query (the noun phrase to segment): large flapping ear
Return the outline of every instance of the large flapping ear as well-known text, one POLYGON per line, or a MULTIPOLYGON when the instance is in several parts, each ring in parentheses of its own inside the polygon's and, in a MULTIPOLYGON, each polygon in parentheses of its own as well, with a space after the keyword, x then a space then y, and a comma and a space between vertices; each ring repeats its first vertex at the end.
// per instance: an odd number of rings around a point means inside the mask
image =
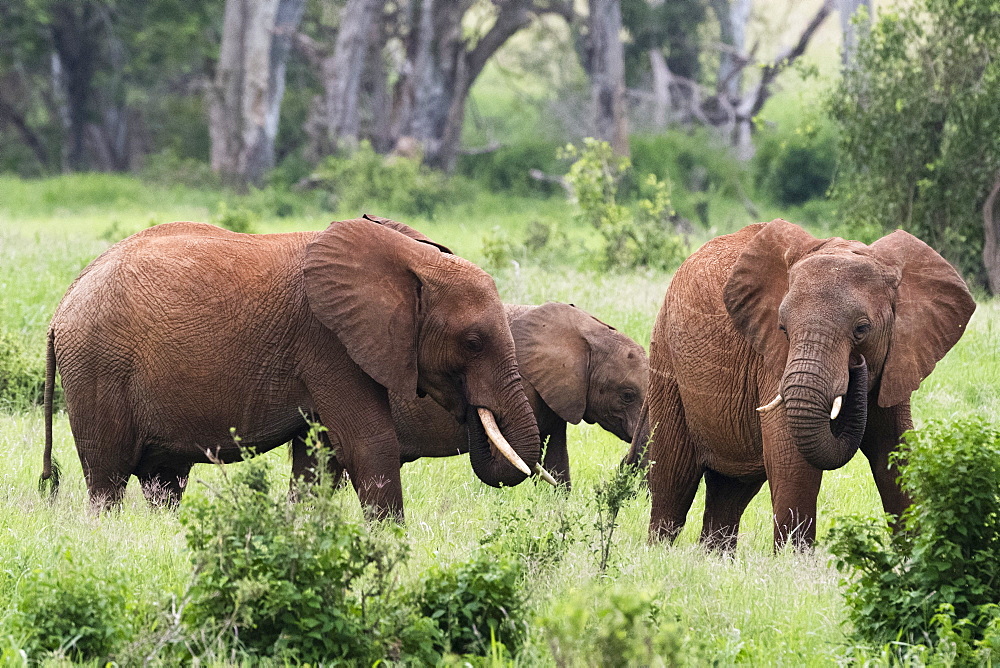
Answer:
POLYGON ((334 332, 345 346, 349 355, 375 381, 405 399, 415 399, 417 390, 417 345, 419 322, 420 281, 413 268, 433 260, 441 252, 432 245, 416 241, 388 226, 362 219, 333 223, 307 246, 303 271, 305 290, 311 310, 322 324, 334 332))
POLYGON ((520 374, 535 388, 541 398, 561 419, 574 424, 579 423, 585 414, 589 382, 590 350, 580 324, 582 317, 593 320, 588 314, 568 304, 548 302, 513 319, 510 324, 515 346, 520 374))
POLYGON ((905 401, 925 377, 929 375, 936 364, 961 337, 976 307, 967 285, 955 269, 927 244, 905 231, 898 230, 871 244, 874 257, 901 272, 895 303, 895 320, 886 361, 882 373, 878 402, 881 407, 893 406, 905 401))
POLYGON ((749 342, 755 351, 763 356, 768 367, 772 369, 783 369, 787 360, 788 340, 779 329, 778 309, 788 289, 788 271, 807 251, 821 242, 798 226, 781 219, 777 219, 761 227, 760 231, 749 241, 740 255, 724 287, 723 297, 726 308, 736 328, 749 342))
POLYGON ((376 223, 401 233, 417 241, 431 245, 446 253, 454 254, 449 248, 432 240, 420 232, 402 223, 386 218, 365 213, 362 217, 362 219, 376 223))

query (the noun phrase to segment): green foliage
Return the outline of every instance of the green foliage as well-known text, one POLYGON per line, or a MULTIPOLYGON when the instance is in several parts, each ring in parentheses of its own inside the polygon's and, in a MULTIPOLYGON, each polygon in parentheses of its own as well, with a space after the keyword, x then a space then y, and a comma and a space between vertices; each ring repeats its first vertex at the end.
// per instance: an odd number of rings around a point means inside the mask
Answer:
POLYGON ((624 43, 627 85, 635 86, 649 69, 649 51, 653 49, 664 50, 669 69, 675 74, 694 80, 699 78, 705 33, 701 28, 706 18, 707 4, 701 0, 675 0, 671 2, 650 2, 646 0, 621 0, 622 23, 632 37, 624 43))
POLYGON ((561 600, 539 621, 549 642, 553 657, 559 666, 672 666, 680 664, 682 635, 677 623, 661 621, 657 603, 650 594, 620 584, 615 586, 603 586, 592 592, 583 590, 561 600))
POLYGON ((495 191, 501 191, 520 196, 537 195, 551 195, 560 191, 560 187, 552 181, 540 180, 531 177, 531 170, 536 169, 546 174, 560 173, 563 168, 556 155, 559 144, 551 141, 534 140, 517 142, 502 146, 494 151, 473 155, 460 155, 457 167, 458 173, 472 179, 485 188, 495 191))
POLYGON ((142 611, 136 608, 125 580, 111 570, 88 562, 85 556, 75 554, 69 546, 59 548, 60 553, 57 561, 45 568, 34 568, 22 576, 14 595, 12 618, 8 621, 12 637, 20 639, 21 648, 34 659, 51 652, 77 661, 89 661, 108 658, 132 638, 142 611))
POLYGON ((213 223, 229 230, 240 233, 250 233, 255 232, 253 222, 255 216, 250 210, 244 207, 230 208, 226 201, 221 201, 218 206, 217 212, 213 219, 213 223))
POLYGON ((516 653, 523 642, 526 632, 524 614, 526 603, 521 583, 524 570, 521 562, 505 553, 481 548, 471 558, 446 566, 432 565, 421 577, 413 600, 416 608, 422 616, 435 621, 438 627, 435 648, 441 652, 486 655, 490 648, 492 638, 516 653))
POLYGON ((840 173, 834 192, 847 223, 884 229, 903 228, 922 238, 970 277, 984 278, 981 207, 1000 167, 1000 104, 1000 61, 995 56, 1000 49, 1000 11, 995 0, 918 0, 881 13, 868 35, 860 42, 854 67, 849 69, 830 103, 831 113, 841 126, 840 173))
POLYGON ((299 504, 273 498, 266 466, 257 458, 226 470, 222 484, 205 495, 187 500, 181 516, 196 572, 189 594, 191 601, 184 612, 184 623, 191 629, 211 629, 221 637, 232 635, 245 650, 261 656, 279 656, 302 662, 373 659, 379 656, 380 601, 387 588, 392 569, 406 554, 398 539, 381 540, 363 526, 345 520, 330 483, 325 480, 305 493, 299 504))
POLYGON ((686 244, 672 231, 670 219, 674 212, 670 205, 669 184, 648 173, 642 182, 643 196, 637 203, 638 210, 634 213, 618 202, 619 187, 631 164, 628 158, 614 156, 609 143, 585 137, 582 149, 569 144, 562 152, 560 156, 575 159, 565 178, 572 188, 579 209, 578 220, 597 228, 604 240, 604 268, 624 268, 647 267, 665 270, 676 268, 687 255, 686 244))
POLYGON ((812 199, 823 198, 831 184, 836 164, 837 141, 834 129, 829 123, 817 122, 800 125, 790 132, 780 126, 776 129, 765 128, 756 135, 756 153, 754 157, 755 182, 758 192, 765 192, 779 205, 801 205, 812 199))
POLYGON ((613 471, 611 477, 597 485, 594 492, 596 515, 594 527, 597 531, 597 553, 599 558, 598 567, 601 572, 606 571, 610 557, 614 532, 618 526, 618 516, 624 504, 638 495, 645 473, 641 468, 621 462, 613 471))
POLYGON ((10 333, 0 328, 0 409, 9 410, 23 410, 30 406, 40 404, 43 398, 45 373, 44 363, 40 357, 28 355, 22 343, 10 333))
POLYGON ((455 198, 456 184, 442 173, 423 166, 419 160, 398 156, 385 157, 376 153, 368 142, 363 143, 350 157, 330 157, 318 167, 311 178, 312 182, 328 192, 331 199, 331 208, 349 209, 375 213, 385 211, 404 215, 433 217, 440 206, 450 203, 455 198))
POLYGON ((1000 648, 995 644, 1000 594, 1000 496, 1000 431, 976 418, 947 423, 933 421, 919 431, 907 432, 896 461, 903 465, 900 485, 915 500, 902 519, 904 530, 889 536, 883 523, 855 518, 844 519, 831 530, 830 548, 839 569, 850 575, 845 595, 857 637, 875 646, 898 640, 908 643, 951 643, 966 662, 978 653, 1000 648))

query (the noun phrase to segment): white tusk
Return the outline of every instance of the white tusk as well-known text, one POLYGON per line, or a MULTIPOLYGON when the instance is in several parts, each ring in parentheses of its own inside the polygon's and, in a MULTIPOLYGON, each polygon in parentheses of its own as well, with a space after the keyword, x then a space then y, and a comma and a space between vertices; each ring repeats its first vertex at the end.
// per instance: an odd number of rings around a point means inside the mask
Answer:
POLYGON ((765 414, 775 409, 782 403, 783 399, 781 395, 777 394, 774 399, 765 405, 761 406, 756 409, 758 413, 765 414))
POLYGON ((558 482, 552 477, 550 473, 543 468, 540 463, 535 463, 535 471, 539 476, 543 480, 553 486, 558 488, 558 482))
POLYGON ((835 420, 838 416, 841 410, 843 400, 843 396, 839 396, 835 398, 833 403, 831 412, 830 417, 831 420, 835 420))
POLYGON ((492 412, 485 408, 479 407, 477 411, 483 426, 488 436, 490 441, 498 451, 518 469, 526 475, 531 476, 531 471, 524 461, 519 457, 500 432, 492 412))

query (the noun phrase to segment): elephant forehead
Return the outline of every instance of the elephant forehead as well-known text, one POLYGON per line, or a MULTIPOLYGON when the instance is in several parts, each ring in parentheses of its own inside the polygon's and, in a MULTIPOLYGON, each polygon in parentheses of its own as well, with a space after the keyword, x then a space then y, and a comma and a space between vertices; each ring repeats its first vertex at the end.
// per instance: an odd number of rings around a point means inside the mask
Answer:
POLYGON ((867 254, 849 252, 847 253, 821 253, 809 256, 796 263, 789 271, 789 292, 804 291, 822 295, 843 294, 845 290, 883 291, 894 284, 895 274, 867 254))

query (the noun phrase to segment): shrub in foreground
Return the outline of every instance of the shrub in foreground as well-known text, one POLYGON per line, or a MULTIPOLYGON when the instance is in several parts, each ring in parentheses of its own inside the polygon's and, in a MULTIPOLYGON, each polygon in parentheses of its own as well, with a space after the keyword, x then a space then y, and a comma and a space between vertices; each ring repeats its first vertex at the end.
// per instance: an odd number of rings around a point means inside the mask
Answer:
POLYGON ((55 562, 25 573, 20 580, 14 594, 13 613, 8 626, 11 635, 30 658, 36 659, 52 653, 78 661, 105 660, 131 640, 135 633, 134 620, 140 617, 123 578, 74 554, 70 548, 62 548, 55 562))
POLYGON ((485 655, 501 643, 513 654, 523 645, 526 628, 523 620, 526 604, 522 585, 523 566, 520 561, 497 551, 480 549, 468 560, 444 567, 433 566, 421 576, 414 598, 415 606, 420 615, 438 623, 434 648, 441 652, 485 655))
POLYGON ((989 660, 988 653, 1000 650, 1000 615, 996 604, 1000 603, 1000 474, 1000 430, 975 418, 951 423, 936 422, 906 434, 896 460, 902 467, 901 485, 915 501, 902 517, 903 530, 891 536, 883 523, 855 518, 842 519, 830 533, 830 549, 840 570, 848 574, 846 598, 855 635, 865 643, 878 646, 897 641, 913 644, 925 643, 955 654, 959 662, 989 660))
POLYGON ((181 517, 196 570, 183 620, 197 634, 212 628, 218 639, 258 656, 275 656, 298 662, 316 663, 348 659, 370 663, 383 655, 379 643, 380 606, 391 570, 405 555, 399 540, 381 540, 365 527, 346 521, 329 482, 302 491, 303 498, 298 504, 272 496, 265 463, 258 459, 225 469, 225 479, 219 488, 187 500, 181 517))

